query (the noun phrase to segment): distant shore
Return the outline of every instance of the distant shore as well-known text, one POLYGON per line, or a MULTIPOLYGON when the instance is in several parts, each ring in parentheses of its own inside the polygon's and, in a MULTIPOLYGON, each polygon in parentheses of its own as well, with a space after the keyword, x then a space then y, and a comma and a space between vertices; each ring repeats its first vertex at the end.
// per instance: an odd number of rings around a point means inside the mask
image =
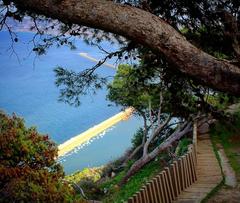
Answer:
POLYGON ((86 142, 92 138, 99 135, 100 133, 119 122, 123 120, 127 120, 132 114, 134 110, 134 109, 130 107, 125 110, 113 116, 97 125, 76 136, 75 136, 62 144, 61 143, 58 147, 58 155, 59 157, 64 155, 80 145, 86 142))

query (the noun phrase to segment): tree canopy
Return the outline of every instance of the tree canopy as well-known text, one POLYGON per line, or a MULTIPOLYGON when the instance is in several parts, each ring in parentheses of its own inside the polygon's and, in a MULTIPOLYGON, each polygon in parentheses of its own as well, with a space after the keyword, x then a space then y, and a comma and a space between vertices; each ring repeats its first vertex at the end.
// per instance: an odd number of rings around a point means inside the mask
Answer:
POLYGON ((51 141, 47 135, 42 135, 37 132, 35 128, 26 128, 23 120, 14 115, 10 117, 0 111, 0 191, 0 202, 72 202, 74 199, 74 191, 67 184, 62 182, 64 174, 62 166, 58 164, 56 160, 57 154, 57 146, 51 141))
POLYGON ((170 144, 179 139, 184 135, 191 131, 192 120, 191 116, 197 113, 198 97, 194 95, 194 88, 190 88, 190 82, 185 79, 177 80, 173 77, 166 80, 167 75, 164 68, 157 67, 153 68, 147 68, 145 61, 141 61, 138 66, 120 65, 115 76, 113 81, 108 86, 109 91, 108 95, 108 99, 117 104, 124 107, 130 106, 134 107, 136 113, 142 117, 143 121, 143 128, 139 130, 134 141, 134 145, 130 154, 124 162, 125 166, 129 160, 137 159, 123 179, 124 182, 142 167, 157 156, 162 151, 166 150, 170 145, 170 144))

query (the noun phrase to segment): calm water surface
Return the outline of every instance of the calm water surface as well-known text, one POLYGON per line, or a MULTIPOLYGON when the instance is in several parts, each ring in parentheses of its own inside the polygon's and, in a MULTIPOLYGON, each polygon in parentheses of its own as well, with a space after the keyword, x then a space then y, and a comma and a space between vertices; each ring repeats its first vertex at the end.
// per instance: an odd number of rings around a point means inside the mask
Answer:
MULTIPOLYGON (((74 70, 79 71, 85 68, 93 67, 94 63, 79 56, 79 52, 86 52, 91 56, 100 59, 102 55, 98 49, 87 45, 80 40, 76 41, 78 49, 71 51, 67 47, 55 48, 48 50, 47 55, 35 58, 35 54, 29 54, 33 48, 29 42, 34 35, 30 33, 18 33, 20 42, 15 44, 15 50, 20 60, 19 62, 15 54, 11 55, 9 34, 6 32, 0 32, 0 109, 10 114, 14 112, 25 119, 27 126, 36 126, 41 133, 48 134, 55 142, 59 144, 97 124, 119 112, 120 108, 116 107, 106 100, 106 89, 101 90, 95 95, 82 97, 82 103, 80 107, 76 108, 63 103, 58 102, 59 91, 54 83, 55 79, 53 69, 57 66, 62 66, 74 70)), ((88 144, 61 160, 64 166, 65 172, 68 174, 89 166, 98 166, 118 157, 131 145, 131 138, 135 131, 142 123, 140 119, 134 117, 126 121, 122 122, 110 129, 97 139, 88 144)), ((101 67, 99 71, 101 75, 114 75, 115 71, 107 67, 101 67)), ((113 46, 107 43, 101 45, 108 49, 114 49, 113 46)))

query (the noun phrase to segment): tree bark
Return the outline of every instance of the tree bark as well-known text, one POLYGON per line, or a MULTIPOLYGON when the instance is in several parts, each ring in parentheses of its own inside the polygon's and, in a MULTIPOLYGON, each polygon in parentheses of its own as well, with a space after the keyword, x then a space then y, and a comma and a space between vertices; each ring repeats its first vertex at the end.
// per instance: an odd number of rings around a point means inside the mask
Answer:
POLYGON ((135 148, 133 152, 127 157, 123 164, 124 165, 126 165, 129 160, 133 159, 136 154, 142 149, 146 141, 149 128, 147 125, 147 119, 144 113, 144 112, 139 111, 139 112, 141 115, 143 119, 144 123, 144 129, 143 133, 142 142, 139 146, 135 148))
POLYGON ((128 161, 132 160, 135 156, 143 147, 144 146, 142 142, 138 147, 136 147, 133 151, 126 159, 122 165, 122 166, 126 166, 128 162, 128 161))
POLYGON ((201 83, 219 90, 231 93, 236 95, 240 95, 240 68, 225 61, 219 60, 195 47, 189 42, 179 33, 172 27, 160 18, 146 11, 130 6, 117 4, 111 1, 103 0, 85 0, 83 1, 75 0, 13 0, 19 8, 59 20, 65 23, 70 22, 74 24, 78 24, 96 28, 121 35, 136 42, 148 47, 155 52, 158 53, 164 54, 168 61, 173 64, 182 72, 192 77, 201 83))
POLYGON ((158 136, 162 129, 168 124, 171 119, 171 116, 169 115, 164 122, 154 129, 150 137, 149 137, 144 145, 143 150, 143 156, 147 155, 148 153, 148 149, 150 144, 155 137, 158 136))

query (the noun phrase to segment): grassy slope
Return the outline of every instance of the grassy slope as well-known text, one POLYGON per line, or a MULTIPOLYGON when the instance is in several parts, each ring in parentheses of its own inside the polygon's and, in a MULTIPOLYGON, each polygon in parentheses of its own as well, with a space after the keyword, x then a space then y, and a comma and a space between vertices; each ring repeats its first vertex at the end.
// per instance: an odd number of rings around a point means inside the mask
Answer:
MULTIPOLYGON (((102 184, 101 187, 106 189, 109 190, 109 194, 103 199, 103 202, 110 203, 117 203, 124 202, 136 192, 138 192, 141 187, 149 180, 155 176, 161 171, 163 167, 161 166, 163 165, 160 160, 160 156, 162 158, 168 159, 166 154, 162 154, 154 161, 152 161, 145 166, 132 177, 130 179, 125 185, 120 188, 117 187, 117 185, 125 174, 126 172, 124 171, 120 173, 113 179, 109 181, 102 184)), ((186 138, 183 138, 180 142, 178 148, 178 155, 180 156, 184 154, 187 150, 188 146, 191 142, 192 141, 186 138)))
POLYGON ((71 175, 65 177, 66 180, 73 182, 78 184, 78 183, 87 179, 91 181, 93 185, 89 187, 94 187, 98 188, 102 191, 107 191, 106 195, 99 194, 91 195, 89 189, 82 185, 81 186, 84 190, 88 197, 95 199, 102 197, 102 202, 113 203, 122 202, 130 197, 141 188, 141 186, 158 173, 162 170, 161 163, 160 159, 158 158, 148 164, 144 167, 138 172, 120 189, 117 185, 121 180, 126 173, 126 170, 119 173, 113 178, 101 183, 96 182, 100 179, 103 168, 102 167, 96 168, 87 168, 81 171, 79 171, 71 175))
POLYGON ((119 173, 117 176, 101 185, 101 188, 104 188, 109 191, 108 195, 101 201, 109 203, 111 202, 118 203, 123 202, 133 195, 136 192, 140 189, 143 184, 160 172, 162 168, 159 160, 156 161, 153 161, 148 164, 138 172, 120 189, 117 185, 125 174, 126 172, 124 171, 119 173))
MULTIPOLYGON (((126 172, 130 165, 123 171, 117 174, 115 177, 101 183, 99 181, 101 177, 104 167, 88 168, 65 177, 69 181, 74 182, 80 185, 83 189, 86 195, 91 199, 99 199, 106 203, 116 203, 125 201, 135 193, 138 192, 141 187, 149 180, 155 176, 161 171, 163 167, 170 159, 167 154, 163 153, 153 161, 152 161, 145 166, 133 176, 130 179, 127 183, 120 188, 118 186, 119 183, 126 173, 126 172), (87 185, 82 184, 84 180, 88 180, 87 185), (91 190, 94 188, 95 192, 91 190), (106 193, 104 196, 104 190, 106 193)), ((177 155, 180 156, 186 152, 188 145, 192 142, 187 138, 183 138, 180 142, 178 146, 177 155)))

